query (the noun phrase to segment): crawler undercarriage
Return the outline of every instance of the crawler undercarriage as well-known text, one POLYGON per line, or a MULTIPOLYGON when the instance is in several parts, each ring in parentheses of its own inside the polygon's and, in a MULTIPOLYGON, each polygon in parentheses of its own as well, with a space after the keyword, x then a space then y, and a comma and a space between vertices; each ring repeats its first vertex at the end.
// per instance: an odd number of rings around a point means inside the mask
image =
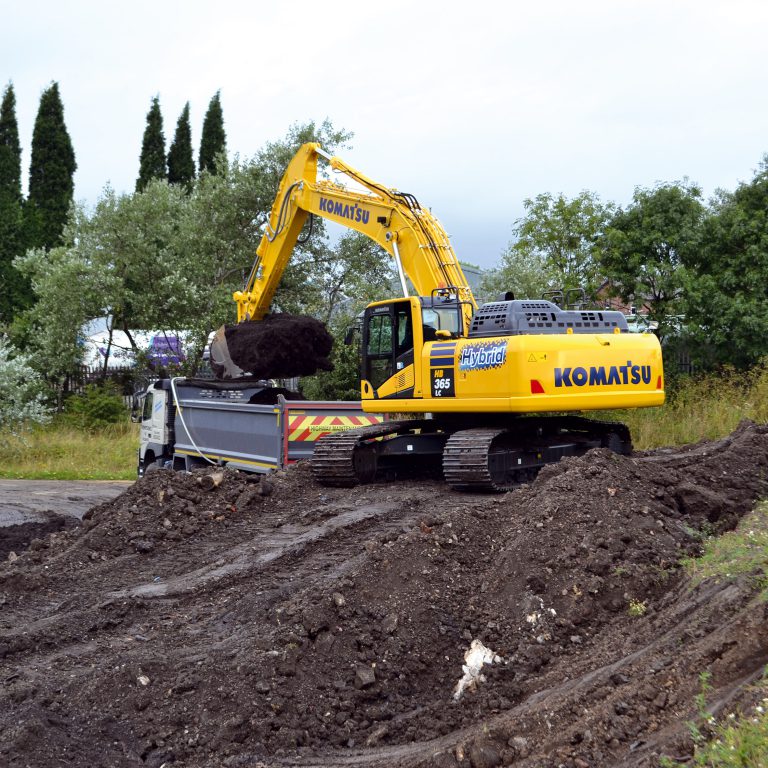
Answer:
POLYGON ((312 462, 313 474, 320 483, 330 486, 347 487, 412 473, 441 469, 447 483, 458 491, 503 492, 532 479, 544 465, 555 462, 566 456, 580 455, 593 448, 605 447, 622 454, 631 454, 632 446, 628 428, 624 424, 596 421, 577 416, 551 417, 488 418, 479 425, 477 415, 466 415, 445 419, 390 421, 377 425, 326 435, 317 441, 312 462))

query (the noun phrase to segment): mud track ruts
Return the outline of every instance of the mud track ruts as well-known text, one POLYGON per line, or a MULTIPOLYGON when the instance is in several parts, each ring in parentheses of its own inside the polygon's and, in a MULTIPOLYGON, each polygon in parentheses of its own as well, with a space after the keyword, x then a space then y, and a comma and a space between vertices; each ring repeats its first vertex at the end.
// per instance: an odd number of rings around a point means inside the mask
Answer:
POLYGON ((57 533, 0 568, 0 764, 54 766, 64 754, 72 764, 153 765, 174 761, 190 766, 236 765, 496 766, 652 766, 660 753, 685 757, 692 749, 684 722, 694 717, 699 672, 712 671, 712 706, 727 709, 749 705, 750 684, 768 661, 768 613, 747 579, 692 588, 678 562, 701 549, 700 528, 712 533, 733 528, 768 488, 768 436, 766 427, 744 424, 725 440, 627 458, 600 449, 544 469, 534 483, 499 497, 455 493, 432 480, 337 489, 318 487, 302 464, 259 483, 231 472, 219 488, 205 493, 193 477, 159 471, 87 516, 82 529, 57 533), (455 703, 452 696, 465 650, 476 637, 506 660, 485 670, 487 681, 455 703), (629 616, 629 600, 646 608, 643 616, 629 616))

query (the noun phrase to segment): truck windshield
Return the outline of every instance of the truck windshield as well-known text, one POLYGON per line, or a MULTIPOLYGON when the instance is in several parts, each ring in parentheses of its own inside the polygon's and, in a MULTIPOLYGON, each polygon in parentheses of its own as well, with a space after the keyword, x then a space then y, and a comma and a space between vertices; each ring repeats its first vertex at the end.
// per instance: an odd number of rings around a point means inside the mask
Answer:
POLYGON ((152 415, 153 407, 153 393, 149 392, 145 396, 142 415, 142 421, 146 421, 151 419, 152 415))

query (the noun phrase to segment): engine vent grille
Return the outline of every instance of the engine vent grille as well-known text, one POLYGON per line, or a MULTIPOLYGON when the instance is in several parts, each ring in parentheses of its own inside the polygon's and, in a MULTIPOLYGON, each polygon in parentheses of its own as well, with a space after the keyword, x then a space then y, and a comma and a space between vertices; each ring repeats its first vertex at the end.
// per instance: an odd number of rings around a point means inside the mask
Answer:
POLYGON ((469 333, 470 337, 522 334, 548 334, 567 333, 569 328, 573 333, 612 332, 617 328, 621 331, 627 331, 626 318, 618 311, 578 311, 562 310, 553 303, 546 301, 513 300, 508 302, 494 302, 482 305, 474 315, 469 333))

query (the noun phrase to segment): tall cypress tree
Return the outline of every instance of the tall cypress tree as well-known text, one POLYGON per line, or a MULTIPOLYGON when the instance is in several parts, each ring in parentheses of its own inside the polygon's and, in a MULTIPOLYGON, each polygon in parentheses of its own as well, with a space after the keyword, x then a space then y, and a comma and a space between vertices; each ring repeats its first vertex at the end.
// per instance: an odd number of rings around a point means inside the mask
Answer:
POLYGON ((151 106, 146 118, 146 125, 144 133, 140 158, 140 170, 136 185, 136 191, 142 191, 152 179, 167 179, 167 172, 165 146, 165 139, 163 131, 163 121, 158 96, 154 96, 151 106))
POLYGON ((42 95, 33 131, 29 180, 29 192, 24 211, 26 247, 39 247, 52 248, 59 244, 74 193, 74 173, 77 167, 74 150, 64 120, 64 112, 58 86, 55 81, 42 95))
POLYGON ((22 251, 22 201, 21 178, 21 152, 15 108, 15 95, 13 86, 9 83, 5 90, 0 108, 0 322, 9 322, 23 302, 23 279, 12 265, 13 258, 22 251))
POLYGON ((200 173, 204 170, 215 171, 215 161, 218 154, 226 152, 226 136, 224 128, 222 109, 220 99, 220 92, 217 92, 212 98, 205 116, 203 126, 199 157, 199 167, 200 173))
POLYGON ((191 130, 189 116, 190 111, 189 102, 187 102, 178 120, 174 139, 168 152, 168 179, 170 183, 183 184, 190 188, 195 176, 195 168, 191 138, 191 130))

